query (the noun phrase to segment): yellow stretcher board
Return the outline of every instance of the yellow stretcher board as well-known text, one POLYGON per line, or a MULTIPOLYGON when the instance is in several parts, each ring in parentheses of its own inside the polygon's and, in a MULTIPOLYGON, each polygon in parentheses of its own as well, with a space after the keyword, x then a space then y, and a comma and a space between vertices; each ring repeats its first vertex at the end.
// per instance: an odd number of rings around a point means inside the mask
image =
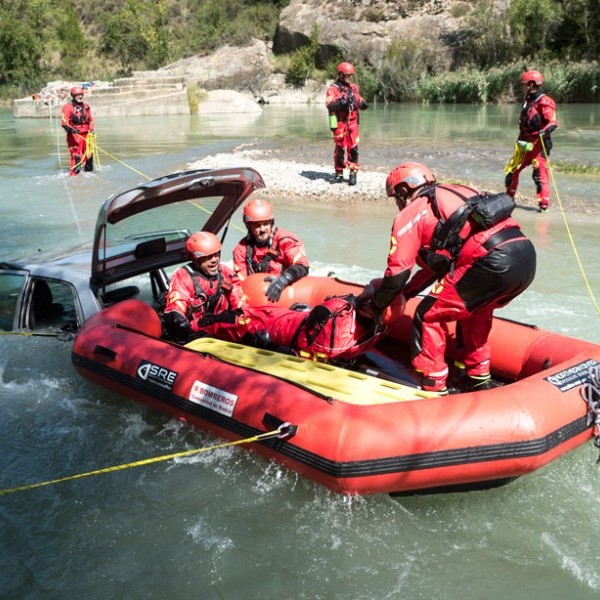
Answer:
POLYGON ((317 392, 352 404, 367 405, 417 400, 438 396, 437 393, 425 391, 398 383, 382 380, 373 376, 348 370, 328 364, 293 356, 216 339, 212 338, 200 338, 187 344, 186 348, 213 356, 228 363, 294 382, 317 392))

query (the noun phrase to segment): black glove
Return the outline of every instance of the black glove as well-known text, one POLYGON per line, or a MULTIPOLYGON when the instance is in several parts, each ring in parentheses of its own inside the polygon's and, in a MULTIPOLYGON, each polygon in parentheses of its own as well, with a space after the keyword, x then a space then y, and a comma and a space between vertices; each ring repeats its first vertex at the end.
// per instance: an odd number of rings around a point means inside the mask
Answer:
POLYGON ((184 344, 194 339, 196 335, 187 319, 180 313, 175 311, 174 311, 172 311, 164 314, 165 327, 168 334, 168 337, 177 343, 184 344))
POLYGON ((198 320, 198 327, 206 327, 212 325, 216 323, 221 323, 234 324, 236 321, 237 313, 232 310, 226 310, 216 314, 212 314, 206 315, 202 317, 198 320))
POLYGON ((74 135, 78 133, 78 130, 74 128, 67 125, 63 125, 63 127, 66 132, 74 135))
POLYGON ((266 291, 266 296, 270 302, 274 302, 278 301, 282 292, 291 282, 284 276, 286 275, 282 275, 278 277, 269 276, 271 277, 265 277, 264 281, 271 282, 266 291))
POLYGON ((549 154, 553 146, 553 143, 550 134, 556 127, 550 127, 546 130, 539 132, 539 136, 542 138, 545 150, 549 154))
POLYGON ((360 110, 365 110, 369 108, 369 106, 367 102, 363 100, 359 106, 360 110))
POLYGON ((383 314, 383 310, 376 306, 372 300, 365 300, 358 302, 359 299, 357 297, 357 311, 360 316, 364 317, 373 321, 378 325, 380 324, 383 314))

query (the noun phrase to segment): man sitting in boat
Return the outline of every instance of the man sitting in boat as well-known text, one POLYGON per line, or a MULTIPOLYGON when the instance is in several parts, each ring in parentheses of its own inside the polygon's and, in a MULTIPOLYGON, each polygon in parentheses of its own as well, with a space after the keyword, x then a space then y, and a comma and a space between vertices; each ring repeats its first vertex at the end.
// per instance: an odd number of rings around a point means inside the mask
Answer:
POLYGON ((371 298, 361 298, 361 310, 377 319, 379 313, 409 286, 413 288, 412 281, 407 284, 412 269, 417 262, 423 269, 414 276, 420 280, 416 287, 438 281, 420 303, 414 315, 411 342, 412 365, 424 390, 447 393, 448 367, 444 359, 450 321, 457 321, 457 349, 468 378, 463 391, 488 389, 494 385, 490 375, 490 347, 488 339, 492 324, 493 310, 507 304, 526 289, 534 279, 536 267, 536 254, 532 243, 524 235, 518 222, 510 216, 515 203, 507 194, 485 195, 463 185, 437 183, 429 168, 422 164, 407 162, 399 165, 391 171, 386 182, 387 195, 395 197, 399 212, 392 225, 392 237, 387 266, 381 287, 371 298))
POLYGON ((233 251, 233 261, 235 273, 241 282, 252 273, 265 273, 270 275, 264 280, 269 282, 266 294, 269 302, 276 302, 285 288, 307 275, 309 271, 309 262, 304 249, 304 245, 298 237, 290 232, 274 225, 274 213, 272 205, 268 201, 256 198, 249 201, 243 209, 243 219, 248 231, 247 235, 237 244, 233 251))
POLYGON ((187 239, 186 246, 191 262, 177 269, 171 277, 164 312, 164 321, 167 337, 179 343, 185 343, 197 337, 214 334, 218 328, 221 337, 227 337, 228 326, 235 330, 235 323, 243 305, 243 293, 232 270, 220 262, 222 245, 217 236, 210 232, 202 231, 194 234, 187 239))

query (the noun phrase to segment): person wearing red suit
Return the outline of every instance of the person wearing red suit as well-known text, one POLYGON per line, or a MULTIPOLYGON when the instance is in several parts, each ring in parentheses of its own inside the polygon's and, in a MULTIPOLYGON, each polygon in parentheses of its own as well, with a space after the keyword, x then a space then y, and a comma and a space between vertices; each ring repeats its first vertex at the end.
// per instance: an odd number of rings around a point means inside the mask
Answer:
POLYGON ((232 331, 231 339, 237 339, 236 322, 243 308, 243 292, 232 270, 220 263, 221 242, 213 233, 202 231, 194 234, 187 239, 186 246, 191 262, 176 270, 170 280, 164 312, 164 323, 170 338, 179 343, 185 343, 197 337, 214 334, 217 329, 221 332, 220 337, 226 337, 227 329, 232 331))
POLYGON ((530 70, 522 74, 520 78, 521 87, 525 100, 520 114, 519 125, 519 134, 517 143, 529 144, 530 150, 526 151, 520 164, 513 172, 507 174, 505 181, 506 191, 511 197, 515 196, 519 182, 519 176, 522 170, 531 165, 532 169, 532 175, 536 188, 539 209, 542 213, 550 207, 550 193, 548 163, 547 159, 552 148, 551 134, 558 126, 555 101, 549 96, 541 92, 540 87, 544 81, 543 76, 538 71, 530 70))
POLYGON ((460 348, 460 358, 466 369, 467 380, 464 390, 488 389, 493 386, 490 375, 490 346, 488 342, 494 309, 506 305, 529 286, 535 276, 536 254, 533 245, 522 232, 519 223, 509 215, 514 203, 507 195, 501 195, 510 205, 509 211, 500 216, 496 223, 485 229, 470 218, 460 219, 468 206, 467 199, 478 195, 477 191, 464 185, 440 184, 424 164, 408 162, 398 165, 389 175, 386 182, 387 195, 395 197, 399 212, 393 223, 391 243, 387 265, 382 284, 372 297, 359 301, 360 310, 375 317, 400 294, 414 295, 432 283, 433 287, 420 302, 415 312, 411 337, 411 359, 422 389, 448 394, 447 381, 449 371, 445 358, 449 321, 457 322, 457 344, 460 348), (409 276, 416 263, 423 268, 409 281, 409 276))
POLYGON ((274 225, 274 213, 272 205, 267 200, 257 199, 252 199, 245 206, 243 210, 243 219, 248 231, 247 235, 239 241, 233 251, 233 260, 234 270, 239 280, 243 280, 249 275, 255 273, 265 273, 270 284, 267 290, 267 297, 270 302, 277 302, 284 288, 309 274, 309 262, 302 242, 295 234, 274 225))
POLYGON ((338 80, 327 88, 325 104, 330 116, 330 126, 335 145, 334 152, 335 183, 343 183, 344 168, 349 167, 349 185, 356 185, 359 166, 359 110, 364 110, 368 108, 368 104, 359 93, 359 87, 351 81, 355 71, 354 67, 351 63, 343 62, 337 66, 338 80))
POLYGON ((83 87, 78 86, 74 86, 70 92, 72 100, 63 106, 62 111, 61 127, 67 132, 67 143, 70 155, 70 167, 69 176, 76 176, 82 169, 85 171, 93 171, 93 156, 87 156, 88 142, 88 134, 94 133, 94 120, 91 109, 89 104, 83 101, 84 93, 83 87))

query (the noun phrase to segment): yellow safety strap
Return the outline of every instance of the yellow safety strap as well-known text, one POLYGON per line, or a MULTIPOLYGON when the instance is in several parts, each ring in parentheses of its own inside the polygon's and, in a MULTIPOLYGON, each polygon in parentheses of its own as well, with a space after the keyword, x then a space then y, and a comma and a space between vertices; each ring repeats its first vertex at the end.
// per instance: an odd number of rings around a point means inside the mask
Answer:
POLYGON ((522 162, 524 156, 527 151, 517 143, 515 143, 513 155, 509 162, 505 165, 504 170, 507 174, 512 173, 518 169, 522 162))

